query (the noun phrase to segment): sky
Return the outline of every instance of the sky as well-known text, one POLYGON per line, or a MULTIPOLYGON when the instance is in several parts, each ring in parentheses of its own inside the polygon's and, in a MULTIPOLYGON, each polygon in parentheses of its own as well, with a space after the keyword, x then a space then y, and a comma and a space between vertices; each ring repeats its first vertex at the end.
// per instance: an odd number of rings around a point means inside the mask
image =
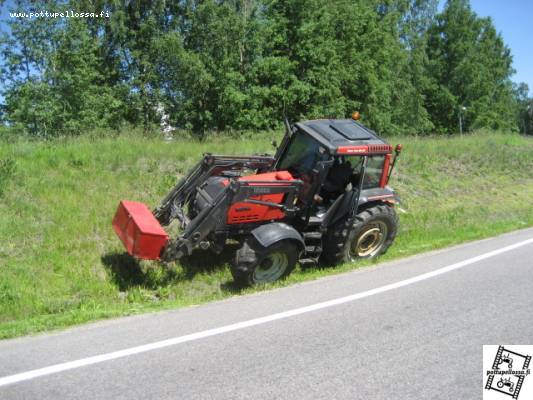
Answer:
MULTIPOLYGON (((530 91, 530 95, 533 96, 533 0, 470 0, 472 8, 479 16, 484 17, 490 16, 497 30, 502 36, 506 44, 511 50, 513 57, 513 67, 516 71, 512 78, 516 83, 523 82, 528 84, 530 91)), ((0 19, 3 20, 10 18, 8 12, 13 2, 12 0, 6 0, 1 7, 0 14, 0 19)), ((445 0, 440 0, 440 10, 445 3, 445 0)))

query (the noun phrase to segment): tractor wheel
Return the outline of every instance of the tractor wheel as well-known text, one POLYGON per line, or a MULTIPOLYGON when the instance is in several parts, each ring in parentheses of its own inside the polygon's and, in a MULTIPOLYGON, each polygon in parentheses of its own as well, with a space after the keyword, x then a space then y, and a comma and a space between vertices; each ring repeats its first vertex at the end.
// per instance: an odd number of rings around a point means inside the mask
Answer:
POLYGON ((340 221, 329 228, 325 238, 322 256, 323 262, 335 264, 354 261, 358 259, 373 258, 386 252, 394 240, 397 232, 398 224, 398 218, 393 208, 386 205, 376 205, 365 210, 356 215, 355 219, 349 219, 340 221))
POLYGON ((236 283, 242 286, 247 286, 255 284, 260 284, 272 282, 285 277, 290 274, 295 267, 298 257, 298 249, 296 244, 289 240, 284 240, 276 243, 266 248, 260 245, 255 238, 249 237, 244 243, 240 249, 236 252, 234 260, 231 267, 231 272, 236 283))

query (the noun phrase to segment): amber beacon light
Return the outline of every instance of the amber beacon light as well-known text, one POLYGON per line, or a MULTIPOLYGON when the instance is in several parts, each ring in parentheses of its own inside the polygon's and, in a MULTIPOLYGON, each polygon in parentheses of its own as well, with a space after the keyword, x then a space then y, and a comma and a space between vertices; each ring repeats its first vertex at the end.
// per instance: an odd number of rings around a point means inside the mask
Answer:
POLYGON ((361 116, 359 112, 358 111, 354 111, 351 116, 352 119, 356 121, 360 120, 361 116))

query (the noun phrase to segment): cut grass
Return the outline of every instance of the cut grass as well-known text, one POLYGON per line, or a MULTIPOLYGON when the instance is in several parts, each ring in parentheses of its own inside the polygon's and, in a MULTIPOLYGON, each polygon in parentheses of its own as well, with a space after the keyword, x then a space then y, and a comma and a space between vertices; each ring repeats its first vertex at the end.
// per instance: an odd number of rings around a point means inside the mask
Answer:
MULTIPOLYGON (((251 154, 271 151, 270 140, 279 137, 280 133, 261 133, 242 138, 216 137, 202 143, 189 140, 166 142, 158 139, 124 135, 113 138, 83 138, 49 142, 28 142, 0 143, 0 339, 61 327, 97 319, 159 309, 184 306, 294 283, 350 270, 373 262, 343 265, 335 268, 297 270, 285 281, 237 292, 233 287, 227 266, 231 250, 217 258, 204 252, 187 262, 166 268, 151 262, 137 262, 126 255, 110 224, 119 199, 139 200, 154 207, 174 184, 177 176, 186 173, 204 152, 223 154, 251 154)), ((393 138, 392 142, 403 142, 404 150, 391 182, 404 201, 399 235, 389 253, 377 261, 396 258, 533 225, 533 139, 512 135, 487 133, 458 138, 393 138)))

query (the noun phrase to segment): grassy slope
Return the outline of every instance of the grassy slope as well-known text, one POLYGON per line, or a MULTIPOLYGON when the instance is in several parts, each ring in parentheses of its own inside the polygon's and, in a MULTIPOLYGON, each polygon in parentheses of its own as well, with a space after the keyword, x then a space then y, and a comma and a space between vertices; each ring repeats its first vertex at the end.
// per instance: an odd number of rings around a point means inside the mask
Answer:
MULTIPOLYGON (((138 264, 122 254, 123 250, 110 225, 117 203, 123 198, 143 201, 154 206, 173 184, 176 175, 186 172, 199 158, 202 152, 252 154, 271 150, 269 142, 273 135, 268 134, 249 139, 216 138, 207 143, 181 142, 170 143, 136 137, 121 137, 113 139, 79 139, 62 142, 0 144, 0 338, 23 334, 110 316, 196 303, 233 295, 231 277, 223 259, 205 257, 168 269, 149 262, 138 264)), ((462 138, 401 139, 405 149, 392 182, 402 197, 407 213, 401 215, 401 230, 394 246, 382 260, 406 255, 533 225, 533 139, 509 135, 489 134, 462 138)), ((356 268, 356 265, 344 265, 334 269, 312 269, 296 272, 284 282, 270 286, 277 286, 356 268)))

